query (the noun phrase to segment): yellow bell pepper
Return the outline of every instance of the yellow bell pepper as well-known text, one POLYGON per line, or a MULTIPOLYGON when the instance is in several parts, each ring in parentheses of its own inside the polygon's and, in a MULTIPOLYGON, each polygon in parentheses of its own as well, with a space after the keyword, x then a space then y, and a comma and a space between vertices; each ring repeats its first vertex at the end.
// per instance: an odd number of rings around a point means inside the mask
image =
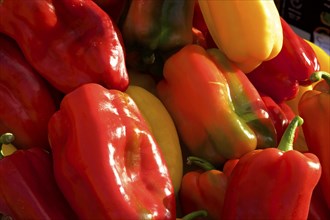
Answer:
POLYGON ((254 69, 262 62, 275 57, 281 50, 283 42, 283 36, 280 15, 273 0, 255 0, 251 1, 233 0, 199 0, 199 4, 206 24, 212 37, 218 48, 224 52, 228 58, 234 62, 243 72, 248 73, 254 69))
POLYGON ((139 86, 130 85, 126 91, 126 92, 134 101, 138 107, 142 114, 146 120, 155 139, 160 147, 167 165, 174 188, 176 195, 180 189, 183 172, 183 162, 181 148, 178 134, 172 118, 167 110, 160 100, 154 95, 150 92, 143 88, 139 86))
POLYGON ((309 41, 305 39, 306 42, 311 46, 315 53, 320 65, 320 71, 330 72, 330 56, 320 47, 312 42, 309 41))

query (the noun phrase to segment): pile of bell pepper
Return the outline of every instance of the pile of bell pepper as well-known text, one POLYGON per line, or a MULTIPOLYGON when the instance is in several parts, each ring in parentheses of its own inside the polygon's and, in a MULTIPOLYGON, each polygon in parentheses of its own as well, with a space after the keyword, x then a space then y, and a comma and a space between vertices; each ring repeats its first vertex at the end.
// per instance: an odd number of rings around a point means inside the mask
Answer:
POLYGON ((152 0, 2 0, 0 7, 0 219, 146 219, 224 219, 298 219, 322 220, 330 218, 330 58, 323 49, 296 34, 280 15, 274 1, 152 0))

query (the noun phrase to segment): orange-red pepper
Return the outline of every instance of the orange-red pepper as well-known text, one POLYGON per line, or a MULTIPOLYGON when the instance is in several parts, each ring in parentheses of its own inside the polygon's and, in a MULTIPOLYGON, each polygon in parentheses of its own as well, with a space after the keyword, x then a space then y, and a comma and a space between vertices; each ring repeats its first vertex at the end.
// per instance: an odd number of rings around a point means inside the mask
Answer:
POLYGON ((208 214, 208 219, 220 219, 221 217, 222 210, 227 183, 227 177, 225 173, 215 168, 214 166, 204 159, 192 156, 189 156, 187 159, 188 164, 197 165, 200 169, 187 172, 183 177, 179 197, 180 202, 183 214, 188 214, 199 209, 206 210, 208 214))
POLYGON ((313 90, 306 91, 300 99, 298 107, 299 113, 305 122, 302 127, 304 132, 305 138, 309 151, 315 154, 319 157, 323 170, 320 181, 321 188, 326 201, 329 208, 330 208, 330 138, 330 91, 329 87, 330 81, 330 74, 326 72, 320 71, 312 74, 311 79, 313 81, 317 81, 322 78, 326 79, 319 82, 314 86, 313 90))

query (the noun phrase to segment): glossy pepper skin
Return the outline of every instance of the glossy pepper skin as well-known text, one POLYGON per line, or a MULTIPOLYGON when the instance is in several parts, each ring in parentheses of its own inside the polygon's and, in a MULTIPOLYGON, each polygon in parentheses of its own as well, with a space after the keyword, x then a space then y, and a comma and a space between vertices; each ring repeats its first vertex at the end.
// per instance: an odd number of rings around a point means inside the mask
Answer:
POLYGON ((289 125, 279 144, 278 148, 270 148, 252 151, 241 157, 232 171, 228 179, 228 183, 224 203, 222 219, 307 219, 312 193, 320 178, 321 174, 321 165, 316 155, 309 153, 302 153, 292 149, 292 144, 296 127, 304 122, 301 117, 296 116, 289 125))
POLYGON ((3 1, 0 5, 0 12, 1 16, 0 25, 0 32, 4 33, 12 37, 19 45, 27 59, 36 70, 57 89, 64 93, 68 93, 82 84, 92 82, 101 84, 107 87, 121 90, 125 90, 129 84, 125 62, 124 50, 120 33, 118 32, 115 24, 107 14, 91 0, 59 0, 55 1, 49 0, 33 0, 29 1, 21 0, 15 1, 3 1))
POLYGON ((315 154, 319 157, 323 170, 322 175, 320 181, 321 189, 327 203, 328 208, 330 209, 330 161, 329 157, 330 153, 330 127, 329 123, 330 119, 330 91, 329 87, 330 83, 330 74, 326 72, 320 71, 311 75, 311 80, 315 82, 324 78, 325 80, 320 81, 314 86, 313 90, 307 91, 304 93, 299 102, 298 109, 301 116, 305 122, 302 127, 307 145, 309 151, 315 154))
POLYGON ((230 92, 230 96, 236 112, 247 124, 254 132, 256 136, 257 140, 257 148, 261 148, 272 147, 276 142, 276 131, 274 126, 273 121, 268 112, 267 106, 266 106, 259 93, 253 85, 249 80, 246 75, 218 49, 208 49, 207 52, 211 59, 214 61, 218 68, 225 77, 229 87, 230 92))
POLYGON ((258 91, 263 93, 271 97, 277 103, 295 98, 298 95, 299 85, 303 85, 307 86, 311 84, 309 77, 312 73, 319 70, 320 66, 316 55, 312 48, 305 40, 295 33, 286 21, 281 17, 281 22, 283 30, 283 47, 277 56, 270 60, 264 62, 247 75, 252 83, 254 84, 258 91))
POLYGON ((38 147, 49 148, 47 129, 48 120, 56 110, 56 105, 49 86, 43 78, 35 71, 24 57, 20 49, 14 41, 10 37, 0 34, 0 98, 1 102, 0 109, 0 133, 10 132, 16 134, 16 138, 13 144, 18 148, 25 149, 38 146, 38 147))
POLYGON ((187 147, 193 156, 197 156, 205 159, 216 166, 222 163, 227 159, 237 158, 250 151, 255 149, 257 145, 257 139, 253 130, 249 127, 244 119, 236 112, 230 96, 229 86, 224 76, 211 59, 205 49, 197 45, 187 45, 173 55, 165 62, 163 74, 165 78, 157 84, 157 90, 158 96, 170 113, 176 125, 180 138, 187 147))
POLYGON ((187 163, 193 165, 197 165, 198 170, 190 171, 184 174, 179 195, 181 203, 181 207, 183 214, 187 214, 200 209, 207 211, 208 214, 206 219, 212 219, 217 220, 221 218, 222 209, 224 200, 227 183, 227 178, 226 174, 221 171, 216 169, 214 166, 204 159, 191 156, 187 158, 187 163))
POLYGON ((227 1, 199 0, 198 2, 209 31, 214 41, 219 49, 244 72, 249 73, 264 61, 274 58, 281 50, 283 39, 280 17, 274 1, 266 1, 262 0, 246 1, 235 0, 227 1))
MULTIPOLYGON (((53 174, 53 169, 52 158, 49 152, 41 148, 34 148, 36 147, 25 150, 18 150, 11 154, 0 159, 0 214, 16 219, 77 219, 76 215, 58 187, 53 174)), ((6 132, 1 138, 3 141, 5 135, 13 135, 6 132)))
POLYGON ((143 65, 150 65, 164 59, 163 54, 170 53, 174 50, 180 49, 183 46, 192 43, 193 39, 192 28, 192 21, 195 1, 187 0, 174 1, 172 0, 156 0, 152 1, 148 0, 138 0, 136 1, 131 1, 128 11, 121 28, 127 51, 127 53, 131 53, 135 52, 139 55, 134 58, 140 58, 138 64, 143 65))
POLYGON ((160 148, 165 159, 170 175, 174 189, 175 193, 177 194, 180 188, 183 171, 183 166, 182 155, 179 137, 176 129, 175 125, 171 116, 165 107, 159 99, 154 95, 141 87, 137 86, 130 85, 125 92, 132 98, 138 107, 149 127, 151 132, 160 148))
POLYGON ((175 197, 173 187, 165 161, 159 147, 155 141, 144 118, 136 105, 129 95, 118 90, 109 90, 98 84, 89 83, 82 86, 65 96, 61 103, 60 110, 53 115, 49 122, 49 138, 53 155, 54 168, 56 181, 67 199, 81 219, 175 219, 176 213, 175 197))
POLYGON ((288 106, 285 102, 277 103, 270 97, 266 95, 262 94, 260 94, 261 97, 267 108, 267 111, 271 118, 275 127, 276 131, 276 143, 279 143, 283 134, 293 118, 295 117, 295 113, 293 111, 290 106, 288 106))

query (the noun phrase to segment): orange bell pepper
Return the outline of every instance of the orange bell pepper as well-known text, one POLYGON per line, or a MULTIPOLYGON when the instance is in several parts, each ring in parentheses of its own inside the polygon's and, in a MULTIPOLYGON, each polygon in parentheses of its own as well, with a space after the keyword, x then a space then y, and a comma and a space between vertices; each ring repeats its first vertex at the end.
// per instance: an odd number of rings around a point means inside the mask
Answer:
POLYGON ((304 94, 300 99, 298 108, 300 115, 304 120, 305 122, 302 126, 306 141, 309 151, 313 153, 318 156, 322 167, 322 173, 320 181, 321 189, 325 197, 328 206, 330 209, 330 138, 330 91, 329 87, 330 83, 330 74, 326 72, 320 71, 311 75, 311 81, 317 81, 321 79, 321 78, 326 79, 321 81, 314 86, 314 89, 306 92, 304 94))

